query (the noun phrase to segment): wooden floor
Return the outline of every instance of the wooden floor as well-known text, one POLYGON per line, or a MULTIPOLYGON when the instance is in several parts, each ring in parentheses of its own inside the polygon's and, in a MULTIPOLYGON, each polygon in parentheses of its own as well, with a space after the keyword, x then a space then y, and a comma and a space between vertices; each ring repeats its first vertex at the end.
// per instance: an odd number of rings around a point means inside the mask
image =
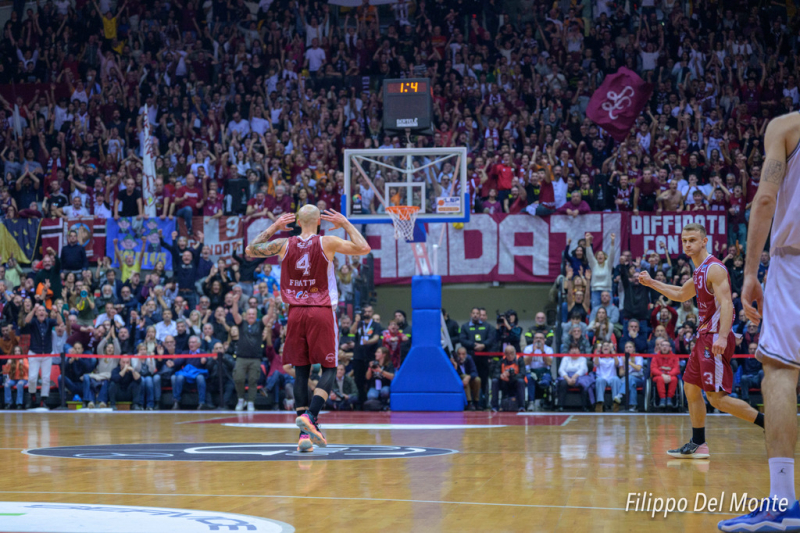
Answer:
MULTIPOLYGON (((657 497, 687 498, 692 511, 697 493, 716 498, 723 492, 764 496, 769 486, 762 430, 727 416, 709 416, 707 434, 712 456, 710 461, 679 461, 663 453, 684 443, 690 435, 689 415, 530 415, 474 413, 456 414, 322 414, 321 421, 331 444, 430 447, 457 451, 446 455, 355 460, 271 460, 238 462, 106 459, 39 456, 47 448, 67 446, 185 443, 187 449, 209 443, 296 443, 297 430, 289 428, 294 418, 281 413, 179 412, 132 413, 69 412, 0 412, 3 428, 0 455, 0 501, 49 502, 164 507, 235 513, 280 521, 300 531, 363 532, 563 531, 573 533, 588 531, 714 531, 718 520, 733 516, 726 497, 724 513, 688 512, 652 519, 648 513, 624 511, 629 492, 648 492, 657 497), (448 429, 401 429, 406 424, 444 424, 448 429)), ((231 450, 231 459, 248 459, 231 450)), ((54 523, 52 531, 62 533, 54 523)))

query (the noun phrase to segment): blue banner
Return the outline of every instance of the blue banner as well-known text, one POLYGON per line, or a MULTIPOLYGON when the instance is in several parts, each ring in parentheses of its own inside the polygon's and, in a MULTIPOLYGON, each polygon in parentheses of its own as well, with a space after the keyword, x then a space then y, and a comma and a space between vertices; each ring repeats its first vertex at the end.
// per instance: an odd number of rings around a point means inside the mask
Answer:
POLYGON ((166 243, 172 245, 172 232, 176 230, 175 220, 152 218, 142 220, 128 217, 130 218, 108 219, 107 226, 106 253, 112 260, 112 266, 118 268, 119 262, 115 253, 115 239, 121 257, 125 258, 131 256, 135 262, 140 254, 145 247, 145 254, 142 260, 142 270, 152 270, 158 261, 163 261, 166 270, 172 270, 172 258, 170 252, 160 244, 159 229, 166 243))

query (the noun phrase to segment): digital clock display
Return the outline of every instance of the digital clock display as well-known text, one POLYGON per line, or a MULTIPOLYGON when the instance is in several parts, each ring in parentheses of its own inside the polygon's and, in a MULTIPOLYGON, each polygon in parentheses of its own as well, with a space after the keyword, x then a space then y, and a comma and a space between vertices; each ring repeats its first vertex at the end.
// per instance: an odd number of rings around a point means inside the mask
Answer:
POLYGON ((386 86, 386 90, 387 94, 413 94, 426 93, 428 90, 428 83, 423 81, 415 81, 413 82, 398 82, 388 83, 386 86))

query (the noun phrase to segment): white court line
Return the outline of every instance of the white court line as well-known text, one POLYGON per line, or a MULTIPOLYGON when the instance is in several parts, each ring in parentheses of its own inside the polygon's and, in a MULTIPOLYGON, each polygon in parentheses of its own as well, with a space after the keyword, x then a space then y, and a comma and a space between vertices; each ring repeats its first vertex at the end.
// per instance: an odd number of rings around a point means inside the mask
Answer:
MULTIPOLYGON (((504 428, 509 426, 503 425, 485 425, 463 424, 398 424, 350 423, 346 424, 340 423, 328 423, 324 425, 326 430, 349 430, 353 429, 360 430, 442 430, 487 429, 504 428)), ((265 429, 297 429, 296 423, 264 423, 254 422, 248 423, 244 423, 224 423, 220 425, 228 427, 265 429)))
MULTIPOLYGON (((570 509, 589 510, 635 512, 633 511, 625 511, 625 508, 580 506, 501 503, 423 500, 376 498, 342 497, 325 497, 282 495, 238 495, 204 494, 149 493, 88 492, 44 491, 0 491, 0 494, 57 494, 80 495, 100 495, 105 496, 110 495, 131 497, 140 496, 152 496, 161 497, 165 496, 186 497, 241 498, 276 499, 328 500, 341 501, 358 501, 404 503, 450 505, 492 506, 499 507, 532 508, 543 509, 570 509)), ((680 514, 707 514, 721 516, 726 515, 735 516, 736 513, 688 512, 680 514)), ((646 516, 647 512, 640 512, 646 516)))

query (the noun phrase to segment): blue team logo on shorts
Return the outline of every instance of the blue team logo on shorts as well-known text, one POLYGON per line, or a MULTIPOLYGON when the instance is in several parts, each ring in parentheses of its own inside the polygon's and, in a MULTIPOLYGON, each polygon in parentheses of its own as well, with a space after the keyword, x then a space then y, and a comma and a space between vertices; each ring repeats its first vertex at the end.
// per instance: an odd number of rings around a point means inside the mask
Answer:
POLYGON ((705 358, 710 359, 712 358, 712 356, 708 349, 706 349, 705 348, 704 353, 705 358))

